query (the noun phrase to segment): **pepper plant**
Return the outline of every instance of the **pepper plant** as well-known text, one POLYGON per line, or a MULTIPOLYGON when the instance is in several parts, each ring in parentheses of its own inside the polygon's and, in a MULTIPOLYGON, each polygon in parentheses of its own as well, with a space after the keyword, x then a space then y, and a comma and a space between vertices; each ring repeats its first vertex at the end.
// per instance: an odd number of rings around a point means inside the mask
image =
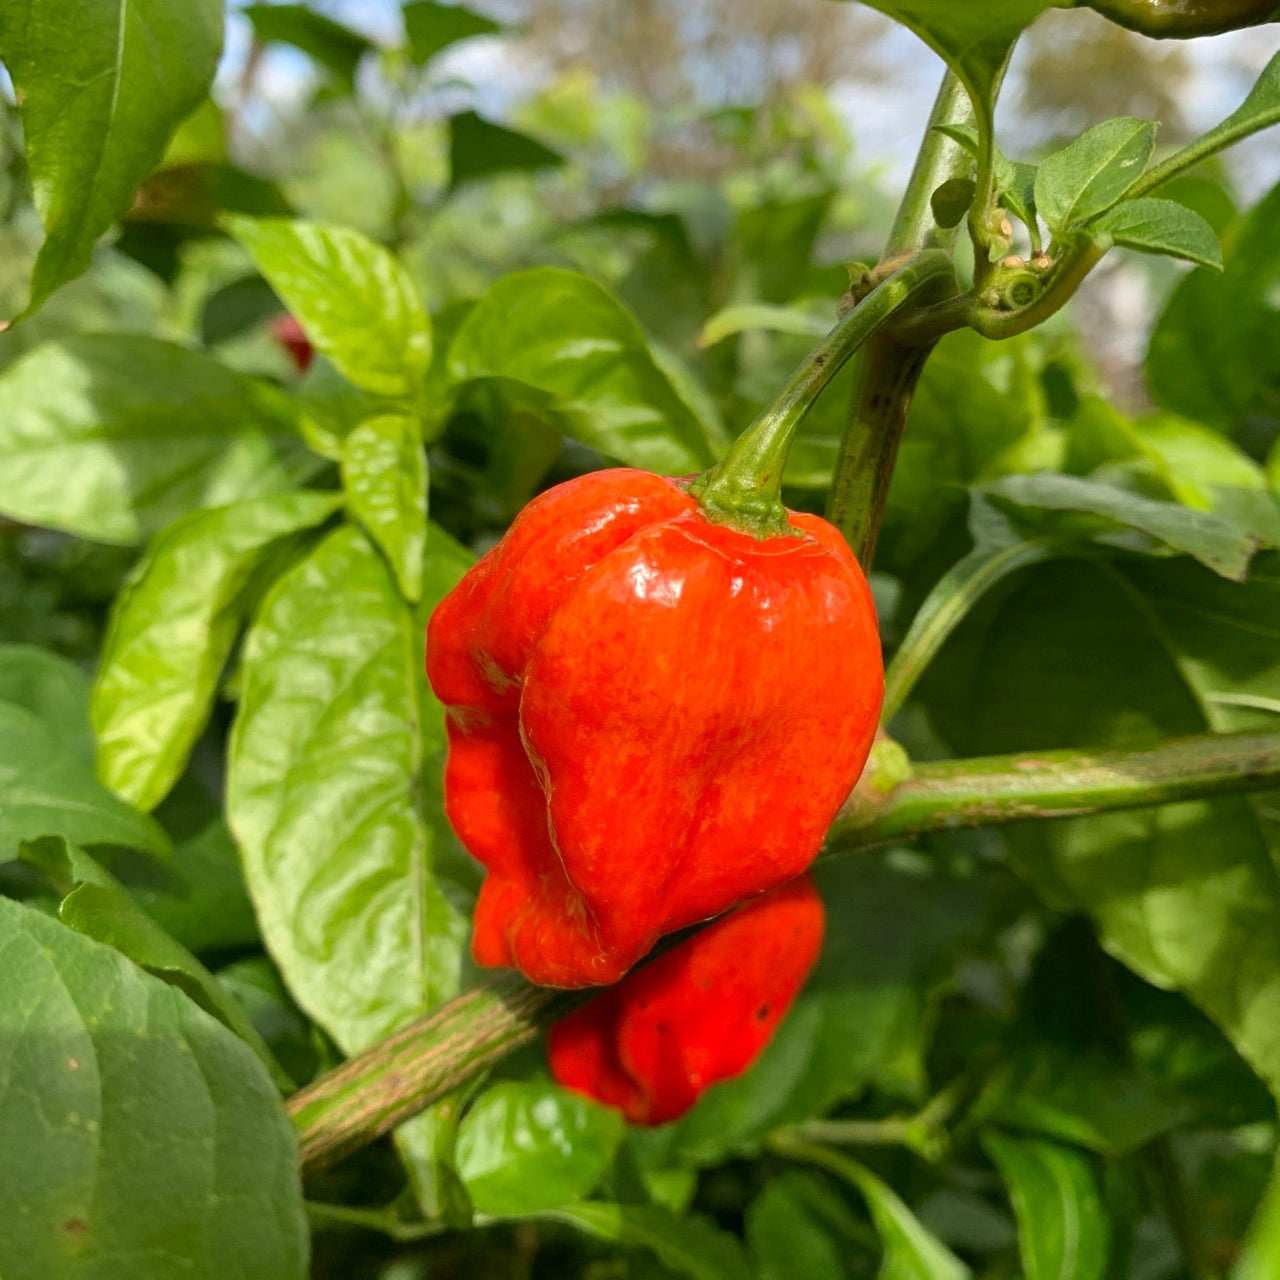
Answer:
POLYGON ((14 90, 4 107, 5 331, 0 336, 0 1268, 2 1280, 486 1276, 892 1277, 896 1280, 1255 1280, 1280 1274, 1280 1177, 1275 1178, 1280 1048, 1280 188, 1239 210, 1218 154, 1280 121, 1280 54, 1223 122, 1181 149, 1162 147, 1156 120, 1102 120, 1034 164, 1007 154, 994 109, 1017 40, 1048 9, 1170 40, 1242 29, 1276 44, 1274 0, 874 0, 934 50, 943 83, 893 217, 814 94, 710 122, 736 173, 656 194, 645 180, 646 125, 635 102, 570 78, 505 125, 453 102, 443 56, 464 42, 510 36, 491 15, 429 0, 403 5, 403 38, 386 46, 302 4, 251 5, 233 15, 252 39, 239 84, 210 97, 227 18, 219 0, 0 0, 0 55, 14 90), (670 1123, 645 1127, 552 1082, 541 1036, 583 997, 472 963, 468 937, 481 874, 443 816, 444 717, 422 670, 427 618, 529 501, 555 483, 617 465, 686 479, 703 515, 755 539, 784 532, 783 504, 833 522, 871 579, 886 659, 884 708, 869 764, 830 827, 813 872, 827 927, 814 972, 758 1059, 670 1123), (1145 358, 1146 410, 1127 412, 1106 396, 1066 305, 1085 281, 1102 288, 1143 262, 1162 300, 1145 358), (273 141, 247 104, 260 57, 280 45, 314 68, 308 120, 273 141))

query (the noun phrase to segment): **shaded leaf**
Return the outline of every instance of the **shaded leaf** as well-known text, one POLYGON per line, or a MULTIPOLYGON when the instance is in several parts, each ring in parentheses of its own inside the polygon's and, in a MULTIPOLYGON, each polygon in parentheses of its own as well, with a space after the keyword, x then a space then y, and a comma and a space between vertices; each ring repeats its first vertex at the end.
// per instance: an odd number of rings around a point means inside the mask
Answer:
POLYGON ((13 1280, 71 1280, 91 1274, 128 1274, 132 1280, 168 1280, 180 1273, 195 1280, 304 1280, 308 1250, 294 1130, 266 1071, 248 1047, 174 988, 144 973, 115 951, 15 902, 0 898, 0 970, 4 971, 6 999, 0 1003, 0 1127, 7 1159, 0 1163, 0 1270, 13 1280))
POLYGON ((35 714, 63 745, 92 759, 94 751, 93 734, 88 720, 89 678, 77 664, 50 651, 23 644, 0 644, 0 702, 23 708, 35 714))
POLYGON ((264 43, 278 42, 290 45, 304 52, 333 73, 348 90, 353 89, 356 70, 361 57, 375 47, 366 37, 302 4, 251 4, 240 10, 252 25, 257 38, 264 43))
POLYGON ((562 155, 527 135, 490 122, 472 110, 449 117, 451 187, 456 188, 466 182, 505 172, 534 170, 559 166, 565 162, 562 155))
POLYGON ((983 1145, 1007 1185, 1019 1227, 1019 1245, 1028 1280, 1102 1280, 1107 1270, 1110 1240, 1110 1226, 1091 1158, 1077 1149, 1041 1139, 1015 1137, 997 1130, 987 1130, 982 1136, 983 1145))
POLYGON ((93 689, 92 718, 98 741, 98 773, 103 782, 123 798, 145 810, 153 809, 175 783, 208 719, 219 678, 250 603, 246 590, 265 553, 274 543, 323 521, 339 507, 337 495, 302 492, 269 496, 193 514, 168 527, 156 539, 115 602, 93 689))
POLYGON ((504 29, 501 24, 460 4, 444 4, 431 0, 412 0, 403 7, 403 17, 411 60, 418 66, 423 66, 440 52, 458 42, 477 36, 501 33, 504 29))

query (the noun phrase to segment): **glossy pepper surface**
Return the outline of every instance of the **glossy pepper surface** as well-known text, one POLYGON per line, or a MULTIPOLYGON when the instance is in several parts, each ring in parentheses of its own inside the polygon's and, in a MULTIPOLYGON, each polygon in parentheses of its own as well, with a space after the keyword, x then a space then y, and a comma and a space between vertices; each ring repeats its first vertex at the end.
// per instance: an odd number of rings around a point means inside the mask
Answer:
POLYGON ((837 529, 814 515, 792 514, 793 535, 760 540, 705 519, 679 484, 643 471, 619 469, 594 473, 553 488, 529 503, 500 543, 469 571, 433 614, 428 628, 427 669, 433 689, 447 709, 446 809, 460 840, 488 870, 474 916, 473 955, 481 965, 515 967, 536 983, 567 987, 609 984, 619 978, 664 934, 717 914, 798 875, 812 860, 834 815, 859 776, 874 735, 884 685, 873 602, 865 580, 837 529))
POLYGON ((558 1083, 620 1109, 631 1123, 656 1125, 679 1117, 713 1084, 740 1074, 761 1054, 805 981, 820 951, 825 910, 807 875, 755 899, 714 922, 635 971, 550 1028, 547 1057, 558 1083))

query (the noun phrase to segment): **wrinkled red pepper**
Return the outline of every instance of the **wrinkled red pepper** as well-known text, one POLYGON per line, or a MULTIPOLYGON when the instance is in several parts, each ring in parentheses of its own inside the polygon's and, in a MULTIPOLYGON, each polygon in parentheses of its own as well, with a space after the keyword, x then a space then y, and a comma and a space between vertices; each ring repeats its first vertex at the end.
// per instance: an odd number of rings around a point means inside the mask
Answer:
POLYGON ((747 903, 690 936, 555 1024, 548 1035, 548 1057, 553 1077, 564 1086, 620 1109, 631 1123, 657 1125, 676 1118, 688 1110, 709 1086, 742 1073, 761 1054, 805 981, 821 949, 824 926, 823 903, 805 875, 747 903))
POLYGON ((481 965, 514 967, 539 984, 574 987, 614 983, 664 934, 706 919, 800 874, 815 857, 828 826, 862 770, 875 732, 884 684, 874 605, 864 577, 837 529, 814 515, 791 514, 795 535, 761 539, 706 520, 680 484, 642 471, 600 471, 555 487, 530 503, 498 545, 468 572, 430 618, 426 668, 435 693, 447 709, 449 745, 445 782, 447 814, 464 846, 488 869, 474 916, 473 955, 481 965))

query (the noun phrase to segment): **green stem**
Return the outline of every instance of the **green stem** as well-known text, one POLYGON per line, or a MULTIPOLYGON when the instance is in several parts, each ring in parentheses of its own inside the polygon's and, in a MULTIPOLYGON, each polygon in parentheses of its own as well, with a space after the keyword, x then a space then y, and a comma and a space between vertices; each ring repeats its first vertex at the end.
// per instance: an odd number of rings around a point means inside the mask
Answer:
POLYGON ((763 537, 785 534, 790 528, 779 498, 787 453, 798 427, 818 397, 851 356, 907 304, 955 282, 949 255, 939 250, 924 250, 906 261, 859 302, 807 356, 774 399, 732 445, 723 459, 690 487, 706 517, 763 537))
MULTIPOLYGON (((827 517, 841 530, 865 569, 870 568, 896 457, 914 389, 933 343, 922 343, 914 350, 880 332, 861 353, 857 366, 848 424, 837 462, 827 505, 827 517)), ((916 161, 881 259, 888 263, 902 256, 929 250, 951 254, 959 228, 940 228, 933 215, 930 196, 944 181, 968 174, 972 161, 965 149, 937 128, 942 125, 964 126, 973 122, 973 109, 968 93, 950 71, 944 76, 916 161)))
MULTIPOLYGON (((921 765, 905 783, 884 788, 865 778, 845 805, 829 833, 826 857, 961 826, 989 826, 1024 820, 1143 807, 1182 800, 1280 787, 1280 732, 1196 736, 1149 748, 1092 752, 1060 751, 921 765)), ((314 1081, 286 1104, 298 1130, 304 1173, 320 1168, 376 1139, 534 1038, 538 1032, 590 995, 534 987, 507 973, 439 1007, 385 1041, 314 1081)))
POLYGON ((304 1206, 313 1228, 322 1229, 329 1227, 356 1228, 381 1233, 398 1242, 414 1242, 440 1234, 449 1228, 442 1222, 430 1221, 410 1222, 399 1217, 394 1206, 386 1208, 371 1208, 307 1201, 304 1206))

